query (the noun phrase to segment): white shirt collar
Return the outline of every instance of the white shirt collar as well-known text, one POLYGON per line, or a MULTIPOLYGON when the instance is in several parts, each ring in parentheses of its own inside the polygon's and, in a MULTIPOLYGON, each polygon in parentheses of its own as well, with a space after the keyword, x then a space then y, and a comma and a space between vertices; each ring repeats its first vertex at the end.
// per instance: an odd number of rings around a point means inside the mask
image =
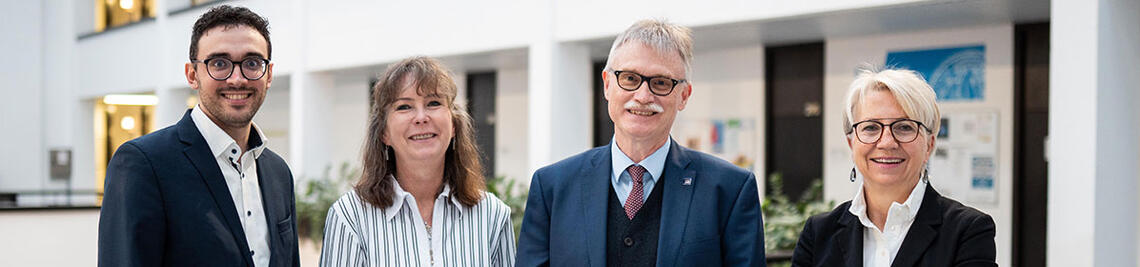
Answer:
MULTIPOLYGON (((207 142, 211 151, 215 157, 219 157, 230 154, 238 154, 240 148, 234 140, 211 120, 202 110, 201 105, 196 105, 191 112, 191 117, 196 127, 207 142)), ((251 123, 251 129, 255 134, 250 135, 250 142, 258 145, 249 149, 255 159, 258 158, 266 147, 267 139, 256 123, 251 123)))
MULTIPOLYGON (((920 208, 925 194, 926 182, 924 179, 920 179, 915 186, 905 202, 901 204, 897 202, 892 202, 887 215, 888 217, 887 221, 896 220, 900 219, 904 222, 909 222, 914 220, 920 208)), ((877 228, 867 215, 867 206, 865 198, 863 182, 860 181, 857 192, 848 211, 859 218, 862 225, 869 228, 877 228)))
POLYGON ((639 163, 633 162, 625 153, 621 151, 616 142, 616 137, 611 140, 611 148, 612 178, 615 183, 619 179, 624 171, 632 164, 638 164, 645 168, 650 175, 649 180, 654 181, 661 176, 665 163, 666 158, 670 149, 672 141, 671 137, 659 148, 639 163))
MULTIPOLYGON (((389 174, 388 179, 393 185, 394 189, 393 203, 391 206, 384 208, 385 219, 390 221, 404 206, 414 206, 417 204, 411 200, 415 198, 410 193, 405 191, 399 184, 394 176, 390 175, 389 174), (410 205, 404 205, 406 201, 411 201, 410 205)), ((464 209, 460 202, 455 198, 451 196, 451 188, 445 181, 442 192, 437 197, 437 199, 441 198, 455 205, 461 216, 464 209)))

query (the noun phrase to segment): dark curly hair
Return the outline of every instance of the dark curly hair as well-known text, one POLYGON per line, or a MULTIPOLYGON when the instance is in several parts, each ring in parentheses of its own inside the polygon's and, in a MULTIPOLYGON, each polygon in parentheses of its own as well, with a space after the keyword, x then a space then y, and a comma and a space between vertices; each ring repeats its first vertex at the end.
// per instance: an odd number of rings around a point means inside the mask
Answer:
POLYGON ((200 39, 207 31, 216 27, 234 27, 242 25, 248 26, 257 30, 267 42, 267 59, 271 57, 272 51, 272 47, 269 34, 268 21, 263 17, 255 13, 244 7, 235 7, 227 5, 221 5, 212 8, 201 16, 194 24, 189 49, 189 56, 190 60, 195 60, 198 52, 198 43, 200 39))

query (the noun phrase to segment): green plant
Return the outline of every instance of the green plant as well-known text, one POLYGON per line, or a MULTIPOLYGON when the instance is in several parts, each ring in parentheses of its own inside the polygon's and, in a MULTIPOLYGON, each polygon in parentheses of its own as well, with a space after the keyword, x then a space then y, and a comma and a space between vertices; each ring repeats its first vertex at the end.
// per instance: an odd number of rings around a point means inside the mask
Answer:
POLYGON ((305 186, 297 189, 305 191, 298 192, 296 200, 298 233, 301 238, 307 238, 318 243, 323 242, 324 226, 326 217, 329 209, 340 197, 351 189, 351 182, 356 180, 360 174, 360 170, 347 162, 342 162, 337 177, 332 176, 332 165, 326 166, 322 177, 309 179, 305 186))
POLYGON ((799 201, 792 202, 782 191, 783 185, 782 174, 773 172, 768 178, 771 188, 770 193, 766 195, 761 207, 764 214, 765 248, 767 255, 776 252, 787 252, 794 249, 805 222, 810 216, 830 211, 834 205, 834 201, 824 201, 822 197, 822 180, 816 178, 804 193, 799 201))
POLYGON ((511 217, 512 225, 516 239, 521 229, 521 225, 527 197, 527 191, 516 184, 516 180, 508 179, 504 177, 500 176, 493 178, 487 179, 487 188, 488 192, 494 194, 508 206, 511 210, 511 217))

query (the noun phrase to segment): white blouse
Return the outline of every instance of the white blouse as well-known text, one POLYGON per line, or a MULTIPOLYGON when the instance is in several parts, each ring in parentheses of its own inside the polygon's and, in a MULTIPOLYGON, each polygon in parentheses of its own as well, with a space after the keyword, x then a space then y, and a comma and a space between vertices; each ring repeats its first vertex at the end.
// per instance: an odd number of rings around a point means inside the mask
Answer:
POLYGON ((883 231, 874 225, 867 215, 867 207, 862 183, 860 183, 856 194, 848 211, 857 216, 864 227, 863 242, 863 254, 864 266, 881 267, 889 267, 893 262, 921 206, 926 191, 926 181, 920 179, 904 203, 892 202, 888 212, 883 231))
POLYGON ((515 258, 515 239, 510 219, 511 209, 493 194, 484 193, 483 198, 473 207, 464 207, 451 196, 451 188, 445 184, 444 190, 435 201, 432 218, 433 224, 428 233, 413 196, 404 190, 390 177, 395 189, 394 203, 391 207, 379 208, 366 203, 353 191, 348 192, 330 207, 326 221, 320 266, 513 266, 515 258))

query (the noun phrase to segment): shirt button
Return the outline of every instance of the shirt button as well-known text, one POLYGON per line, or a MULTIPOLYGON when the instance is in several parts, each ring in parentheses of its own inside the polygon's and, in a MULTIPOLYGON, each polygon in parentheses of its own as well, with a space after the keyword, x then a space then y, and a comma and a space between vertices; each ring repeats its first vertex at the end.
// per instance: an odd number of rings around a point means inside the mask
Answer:
POLYGON ((247 216, 251 216, 251 211, 247 211, 247 216))
POLYGON ((250 249, 250 254, 253 255, 255 254, 255 251, 251 250, 250 249))
POLYGON ((623 240, 625 246, 630 247, 634 244, 634 243, 633 239, 629 237, 625 237, 623 240))

